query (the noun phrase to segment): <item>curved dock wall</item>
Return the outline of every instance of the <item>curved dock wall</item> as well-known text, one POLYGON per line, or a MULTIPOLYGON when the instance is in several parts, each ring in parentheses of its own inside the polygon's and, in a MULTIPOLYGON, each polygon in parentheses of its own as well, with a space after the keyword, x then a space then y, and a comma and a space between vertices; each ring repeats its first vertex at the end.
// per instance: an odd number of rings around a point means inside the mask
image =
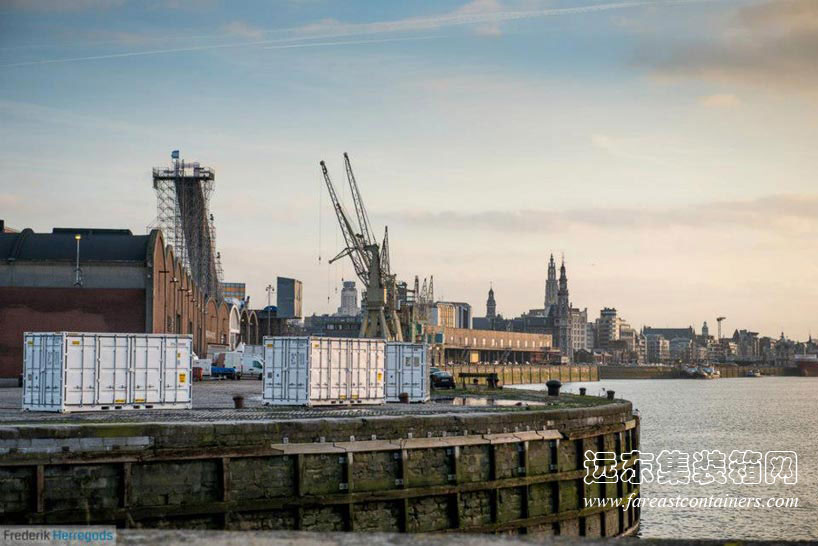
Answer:
POLYGON ((593 408, 456 415, 381 417, 268 422, 129 424, 0 427, 0 523, 5 524, 115 524, 121 527, 256 529, 339 531, 535 533, 575 536, 614 536, 632 532, 638 525, 638 509, 585 508, 584 497, 624 498, 636 491, 627 483, 585 485, 584 450, 626 452, 639 447, 639 424, 626 401, 593 408))

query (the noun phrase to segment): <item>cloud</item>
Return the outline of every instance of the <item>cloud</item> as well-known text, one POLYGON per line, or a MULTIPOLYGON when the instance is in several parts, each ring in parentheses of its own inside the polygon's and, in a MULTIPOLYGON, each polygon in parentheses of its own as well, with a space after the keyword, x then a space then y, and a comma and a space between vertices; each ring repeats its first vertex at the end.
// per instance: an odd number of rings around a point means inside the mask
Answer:
POLYGON ((677 48, 667 56, 650 58, 646 61, 654 66, 659 75, 674 77, 688 77, 721 82, 749 84, 764 87, 788 88, 811 94, 818 93, 818 0, 768 0, 763 3, 738 9, 729 25, 711 43, 677 48))
POLYGON ((384 213, 391 223, 403 223, 411 226, 476 230, 487 230, 504 233, 534 232, 549 233, 575 227, 587 227, 609 231, 614 230, 637 231, 663 229, 674 227, 707 228, 725 227, 777 232, 786 237, 800 233, 818 234, 818 194, 775 194, 753 200, 712 202, 665 208, 658 207, 612 208, 590 208, 564 211, 546 210, 487 210, 475 212, 446 211, 436 212, 416 212, 400 211, 384 213))
POLYGON ((27 10, 47 12, 58 11, 79 11, 93 9, 109 9, 122 6, 126 0, 6 0, 5 5, 5 9, 27 10))
MULTIPOLYGON (((295 43, 311 40, 350 37, 362 37, 370 35, 426 31, 458 26, 475 26, 477 33, 497 35, 500 23, 510 21, 581 14, 646 7, 666 6, 689 3, 709 2, 713 0, 636 0, 591 4, 574 7, 508 10, 492 0, 475 0, 456 10, 443 14, 367 23, 346 23, 333 19, 325 19, 315 23, 299 27, 283 29, 256 29, 239 22, 229 23, 233 31, 243 31, 246 38, 265 36, 271 34, 279 34, 279 38, 262 40, 256 39, 235 43, 206 44, 182 47, 114 53, 104 53, 88 56, 45 59, 12 63, 0 65, 0 68, 7 68, 116 59, 256 46, 295 43)), ((96 0, 83 0, 90 3, 96 0)))
POLYGON ((224 26, 224 32, 227 34, 255 40, 261 39, 264 34, 264 30, 260 28, 250 25, 242 21, 233 21, 224 26))
POLYGON ((741 105, 741 101, 735 94, 715 94, 707 96, 701 97, 698 103, 705 107, 718 109, 721 108, 735 108, 741 105))
POLYGON ((499 3, 492 0, 474 0, 451 12, 430 16, 410 17, 402 19, 365 23, 344 23, 334 19, 326 19, 299 29, 302 34, 319 33, 331 33, 335 36, 418 31, 425 31, 447 27, 475 25, 486 27, 509 21, 639 8, 666 6, 687 3, 707 2, 711 0, 636 0, 591 4, 575 7, 524 9, 510 9, 499 3))

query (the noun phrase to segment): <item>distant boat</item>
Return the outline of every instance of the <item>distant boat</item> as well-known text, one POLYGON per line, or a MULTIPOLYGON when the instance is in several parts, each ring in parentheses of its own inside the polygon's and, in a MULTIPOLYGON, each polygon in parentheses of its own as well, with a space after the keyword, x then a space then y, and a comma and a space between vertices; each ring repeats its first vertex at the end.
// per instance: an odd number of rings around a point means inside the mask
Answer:
POLYGON ((720 377, 720 372, 713 367, 705 366, 698 366, 687 365, 682 368, 683 376, 688 378, 705 379, 714 379, 720 377))
POLYGON ((753 370, 748 370, 745 374, 746 377, 762 377, 762 373, 757 369, 753 370))

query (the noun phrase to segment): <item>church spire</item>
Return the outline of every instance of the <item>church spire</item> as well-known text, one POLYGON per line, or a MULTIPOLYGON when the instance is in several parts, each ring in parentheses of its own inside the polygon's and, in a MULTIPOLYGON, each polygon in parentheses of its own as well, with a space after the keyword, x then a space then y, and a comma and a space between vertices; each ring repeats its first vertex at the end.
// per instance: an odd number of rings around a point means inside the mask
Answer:
POLYGON ((569 305, 569 293, 567 283, 567 277, 564 257, 563 255, 560 271, 559 285, 557 297, 557 302, 559 306, 567 308, 569 305))
POLYGON ((547 314, 550 307, 557 304, 557 293, 558 291, 556 269, 553 253, 552 253, 549 260, 547 273, 547 277, 545 291, 545 310, 547 314))
POLYGON ((493 288, 490 284, 490 289, 488 293, 486 318, 493 319, 496 317, 496 303, 495 301, 493 288))

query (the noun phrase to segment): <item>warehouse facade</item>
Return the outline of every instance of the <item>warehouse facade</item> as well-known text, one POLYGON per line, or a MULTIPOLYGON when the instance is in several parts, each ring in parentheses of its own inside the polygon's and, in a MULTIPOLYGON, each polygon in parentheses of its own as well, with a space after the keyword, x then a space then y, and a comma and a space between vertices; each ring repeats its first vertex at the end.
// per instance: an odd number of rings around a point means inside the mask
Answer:
MULTIPOLYGON (((230 308, 225 302, 207 297, 181 266, 158 229, 146 235, 134 235, 128 230, 55 228, 51 233, 37 233, 27 228, 18 233, 0 233, 0 377, 17 377, 22 371, 23 331, 75 331, 191 334, 196 354, 205 355, 209 344, 231 345, 230 308)), ((242 337, 257 338, 248 321, 242 337)))

